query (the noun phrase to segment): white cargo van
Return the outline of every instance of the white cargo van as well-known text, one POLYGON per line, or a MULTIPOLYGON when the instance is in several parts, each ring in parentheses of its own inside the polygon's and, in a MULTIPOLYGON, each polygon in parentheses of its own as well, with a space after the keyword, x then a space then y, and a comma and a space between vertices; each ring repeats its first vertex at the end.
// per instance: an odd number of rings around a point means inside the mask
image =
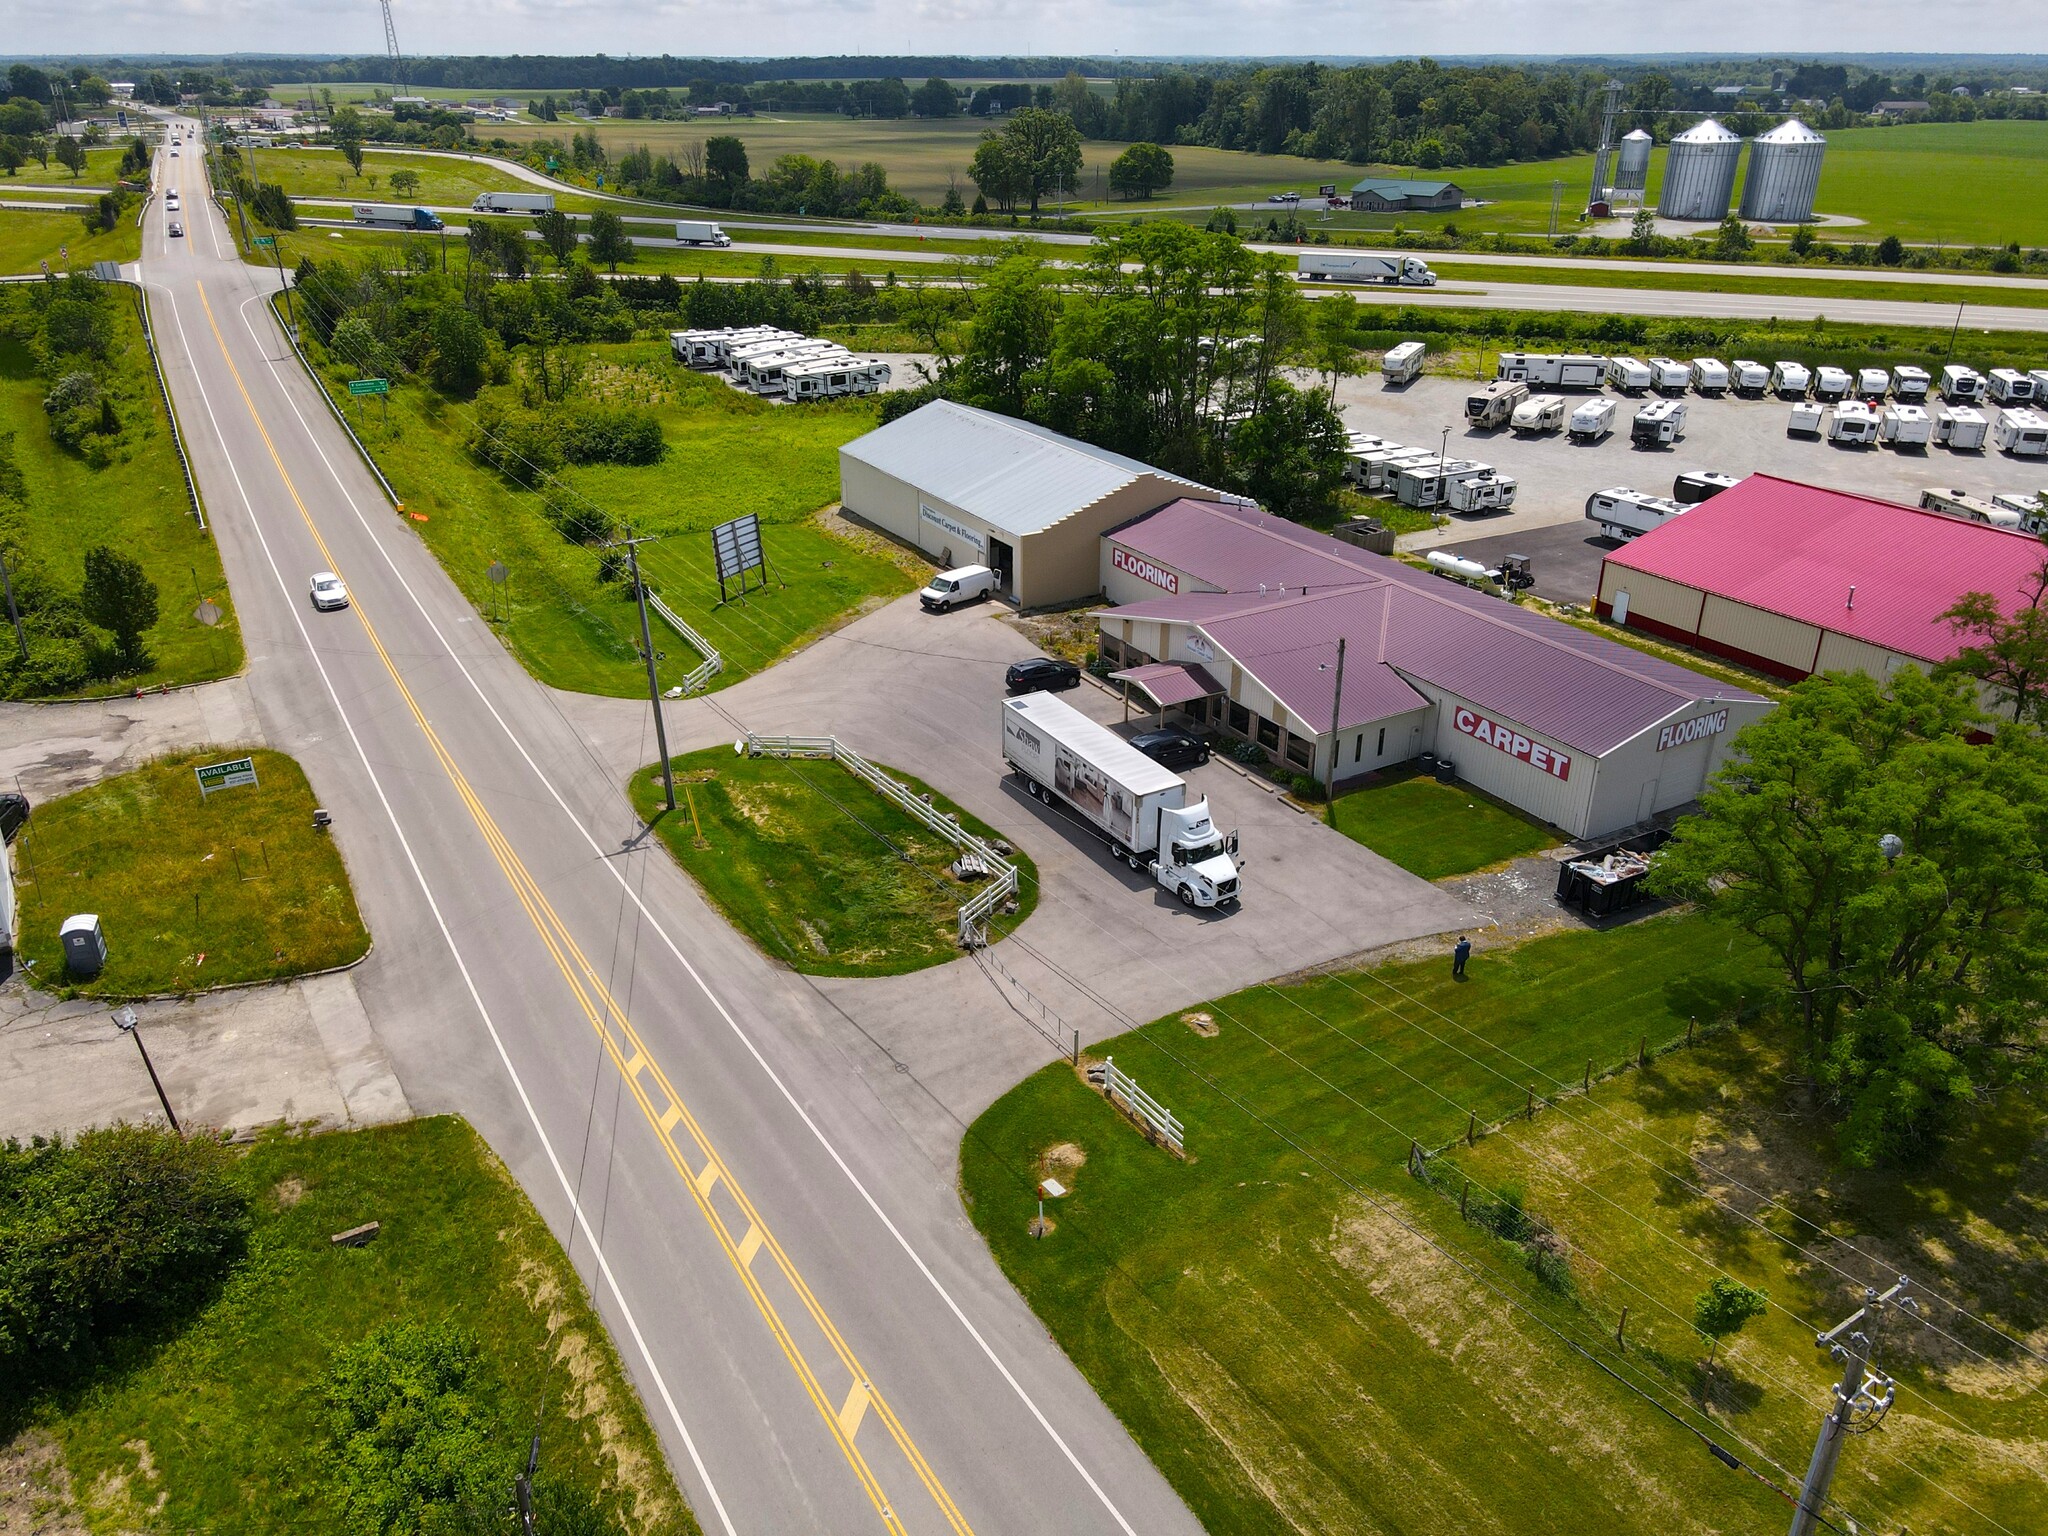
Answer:
POLYGON ((1879 425, 1877 414, 1863 401, 1844 400, 1834 408, 1828 431, 1828 441, 1840 444, 1874 446, 1878 439, 1879 425))
POLYGON ((1924 406, 1905 403, 1893 403, 1885 407, 1880 418, 1879 431, 1880 441, 1891 444, 1895 449, 1916 449, 1924 452, 1932 440, 1932 421, 1924 406))
POLYGON ((1988 419, 1972 406, 1944 406, 1934 409, 1933 441, 1954 451, 1982 451, 1988 432, 1988 419))
POLYGON ((1652 402, 1637 411, 1631 424, 1631 440, 1637 446, 1659 446, 1671 444, 1683 437, 1688 407, 1685 402, 1669 399, 1652 402))
POLYGON ((1806 398, 1811 386, 1812 378, 1811 372, 1802 364, 1791 361, 1779 361, 1773 367, 1770 378, 1770 390, 1782 399, 1798 400, 1806 398))
POLYGON ((1575 408, 1570 417, 1567 430, 1571 440, 1582 442, 1597 442, 1612 432, 1617 412, 1617 402, 1607 397, 1584 402, 1575 408))
POLYGON ((1689 364, 1665 357, 1653 357, 1648 360, 1652 376, 1652 387, 1660 393, 1683 393, 1691 383, 1692 371, 1689 364))
POLYGON ((1656 496, 1625 487, 1616 487, 1594 493, 1587 501, 1585 517, 1597 523, 1603 536, 1627 541, 1661 526, 1672 518, 1683 514, 1688 509, 1676 500, 1656 496))
POLYGON ((1921 403, 1925 401, 1929 392, 1931 379, 1927 371, 1914 365, 1900 365, 1892 370, 1892 388, 1894 397, 1900 401, 1910 403, 1921 403))
POLYGON ((1940 390, 1943 398, 1952 404, 1971 404, 1983 399, 1985 392, 1985 379, 1975 370, 1964 365, 1950 364, 1941 369, 1940 390))
POLYGON ((1852 390, 1853 380, 1845 370, 1830 366, 1822 366, 1816 371, 1813 388, 1813 397, 1820 401, 1830 403, 1845 399, 1852 390))
POLYGON ((1751 398, 1761 397, 1770 388, 1772 375, 1770 370, 1758 361, 1738 359, 1732 363, 1730 384, 1733 392, 1740 396, 1751 398))
POLYGON ((1405 384, 1422 375, 1426 346, 1422 341, 1408 341, 1391 348, 1383 355, 1381 369, 1384 381, 1390 384, 1405 384))
POLYGON ((2002 412, 1994 428, 1995 443, 2000 450, 2015 457, 2035 457, 2048 455, 2048 418, 2030 409, 2014 408, 2002 412))
POLYGON ((2034 381, 2029 375, 2016 369, 2001 368, 1992 370, 1987 377, 1986 392, 1991 400, 2003 406, 2028 404, 2037 398, 2034 381))
POLYGON ((1608 384, 1624 393, 1640 393, 1652 387, 1653 376, 1648 364, 1639 359, 1626 356, 1616 356, 1608 360, 1606 375, 1608 384))
POLYGON ((1510 420, 1516 408, 1529 397, 1527 384, 1517 381, 1496 380, 1485 385, 1467 397, 1465 412, 1468 424, 1483 429, 1493 429, 1510 420))
POLYGON ((956 606, 987 597, 996 591, 999 581, 996 571, 984 565, 971 565, 937 573, 919 595, 920 606, 926 611, 944 613, 956 606))
POLYGON ((1565 425, 1566 401, 1558 394, 1531 395, 1515 408, 1510 419, 1510 428, 1515 434, 1553 432, 1565 425))
POLYGON ((1730 388, 1731 376, 1729 367, 1713 358, 1693 358, 1691 365, 1691 383, 1696 392, 1704 396, 1716 396, 1726 392, 1730 388))
POLYGON ((1825 411, 1818 403, 1803 400, 1793 405, 1787 427, 1787 436, 1801 436, 1818 438, 1822 434, 1825 411))

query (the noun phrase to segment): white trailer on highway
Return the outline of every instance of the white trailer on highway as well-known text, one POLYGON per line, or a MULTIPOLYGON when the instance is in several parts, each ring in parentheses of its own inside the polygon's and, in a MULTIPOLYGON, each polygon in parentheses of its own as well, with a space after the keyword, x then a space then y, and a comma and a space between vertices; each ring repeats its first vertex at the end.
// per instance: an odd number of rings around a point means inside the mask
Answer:
POLYGON ((1972 404, 1984 398, 1986 387, 1984 376, 1966 365, 1948 364, 1943 367, 1940 377, 1940 391, 1944 399, 1952 404, 1972 404))
POLYGON ((1566 401, 1561 395, 1542 394, 1530 396, 1514 408, 1509 425, 1514 434, 1554 432, 1562 428, 1566 418, 1566 401))
POLYGON ((705 221, 677 221, 675 239, 681 244, 724 247, 732 245, 731 239, 717 223, 705 221))
POLYGON ((1532 386, 1572 389, 1596 389, 1600 387, 1608 361, 1605 357, 1585 354, 1533 354, 1505 352, 1498 357, 1496 375, 1497 380, 1524 382, 1532 386))
POLYGON ((1427 345, 1420 341, 1407 341, 1389 349, 1382 357, 1381 370, 1384 381, 1390 384, 1406 384, 1422 374, 1427 345))
POLYGON ((1899 365, 1892 370, 1892 392, 1895 399, 1907 403, 1924 403, 1930 390, 1931 378, 1927 370, 1911 365, 1899 365))
POLYGON ((1992 370, 1987 376, 1986 393, 1992 401, 2003 406, 2024 405, 2036 400, 2036 388, 2031 376, 2017 369, 2001 368, 1992 370))
POLYGON ((1730 367, 1715 359, 1703 357, 1691 360, 1691 385, 1701 396, 1717 396, 1728 391, 1731 381, 1730 367))
POLYGON ((1955 451, 1981 451, 1985 445, 1989 424, 1984 414, 1969 405, 1941 405, 1933 410, 1933 442, 1955 451))
POLYGON ((1687 508, 1675 499, 1660 497, 1625 487, 1616 487, 1594 493, 1587 501, 1585 516, 1598 524, 1603 535, 1620 540, 1629 540, 1663 525, 1667 521, 1686 512, 1687 508))
POLYGON ((1932 441, 1932 421, 1926 409, 1920 405, 1896 402, 1884 407, 1879 424, 1879 441, 1891 444, 1896 449, 1918 449, 1924 452, 1932 441))
POLYGON ((1001 748, 1004 760, 1033 798, 1071 810, 1108 842, 1114 856, 1132 869, 1145 871, 1189 907, 1211 908, 1238 899, 1240 884, 1236 834, 1224 839, 1215 829, 1206 800, 1193 799, 1184 780, 1051 694, 1035 691, 1001 702, 1001 748))
POLYGON ((1606 382, 1623 393, 1640 393, 1649 389, 1653 382, 1653 375, 1648 365, 1641 360, 1627 356, 1614 356, 1607 361, 1606 382))
POLYGON ((1735 359, 1730 369, 1730 384, 1733 391, 1739 396, 1751 398, 1761 397, 1769 389, 1771 382, 1771 371, 1758 361, 1753 360, 1735 359))
POLYGON ((1308 251, 1298 256, 1299 277, 1309 280, 1325 280, 1421 287, 1436 286, 1437 275, 1419 258, 1398 253, 1308 251))
POLYGON ((1799 400, 1807 397, 1812 381, 1812 373, 1802 364, 1788 360, 1776 362, 1772 369, 1769 386, 1771 391, 1782 399, 1799 400))
POLYGON ((2001 412, 1994 429, 1994 440, 1999 450, 2016 457, 2035 457, 2048 455, 2048 418, 2030 409, 2014 408, 2001 412))
POLYGON ((543 193, 483 192, 474 199, 471 206, 472 211, 492 213, 526 213, 536 216, 556 210, 554 194, 543 193))
POLYGON ((1567 431, 1572 440, 1582 442, 1596 442, 1612 433, 1619 403, 1610 398, 1600 398, 1583 402, 1575 408, 1569 419, 1567 431))
POLYGON ((1692 370, 1688 363, 1665 357, 1652 357, 1648 361, 1652 376, 1652 387, 1661 393, 1682 393, 1691 384, 1692 370))

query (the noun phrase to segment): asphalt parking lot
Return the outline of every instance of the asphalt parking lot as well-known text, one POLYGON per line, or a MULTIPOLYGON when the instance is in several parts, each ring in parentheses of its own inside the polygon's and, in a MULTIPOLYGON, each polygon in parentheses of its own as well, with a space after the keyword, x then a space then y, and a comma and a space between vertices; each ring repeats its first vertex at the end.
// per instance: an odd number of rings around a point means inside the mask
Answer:
MULTIPOLYGON (((2048 459, 2014 459, 1988 446, 1983 452, 1897 451, 1887 447, 1845 447, 1785 434, 1791 405, 1774 399, 1704 398, 1688 393, 1686 435, 1674 446, 1639 450, 1629 440, 1628 425, 1637 406, 1654 397, 1617 397, 1616 433, 1596 444, 1575 444, 1563 432, 1519 438, 1504 427, 1490 432, 1466 428, 1463 404, 1475 381, 1425 376, 1404 387, 1389 387, 1376 374, 1339 381, 1337 400, 1348 427, 1435 452, 1449 426, 1449 453, 1491 465, 1519 479, 1516 503, 1508 513, 1453 515, 1450 527, 1403 542, 1405 548, 1444 546, 1577 522, 1593 492, 1618 485, 1669 496, 1676 473, 1702 468, 1740 476, 1757 472, 1916 505, 1926 486, 1954 486, 1986 498, 1997 492, 2032 494, 2048 486, 2048 459)), ((1569 566, 1577 551, 1568 541, 1549 547, 1552 558, 1569 566)), ((1565 393, 1569 408, 1593 396, 1565 393)), ((1525 535, 1515 552, 1536 554, 1525 535)))
MULTIPOLYGON (((1536 595, 1560 603, 1591 604, 1596 593, 1602 558, 1621 544, 1600 534, 1592 523, 1579 520, 1459 539, 1457 553, 1493 567, 1506 554, 1528 556, 1536 595)), ((1440 542, 1449 543, 1448 536, 1461 531, 1452 528, 1440 542)))

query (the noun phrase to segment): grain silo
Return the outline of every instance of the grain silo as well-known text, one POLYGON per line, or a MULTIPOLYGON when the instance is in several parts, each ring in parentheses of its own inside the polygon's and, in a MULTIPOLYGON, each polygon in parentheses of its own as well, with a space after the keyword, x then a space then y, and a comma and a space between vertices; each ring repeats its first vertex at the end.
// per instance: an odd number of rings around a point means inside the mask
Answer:
POLYGON ((1653 140, 1649 133, 1640 128, 1628 133, 1621 141, 1614 183, 1614 191, 1642 193, 1646 187, 1653 140))
POLYGON ((1672 138, 1669 149, 1658 211, 1665 218, 1716 223, 1728 217, 1743 141, 1715 119, 1707 118, 1672 138))
POLYGON ((1808 222, 1812 219, 1826 141, 1823 136, 1793 117, 1753 141, 1741 207, 1742 217, 1768 223, 1808 222))

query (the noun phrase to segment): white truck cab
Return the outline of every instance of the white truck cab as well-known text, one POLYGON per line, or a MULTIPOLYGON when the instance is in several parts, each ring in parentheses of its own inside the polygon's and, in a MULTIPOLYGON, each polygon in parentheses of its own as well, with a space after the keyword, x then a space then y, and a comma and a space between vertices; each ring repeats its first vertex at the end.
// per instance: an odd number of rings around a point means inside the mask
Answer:
POLYGON ((997 573, 985 565, 971 565, 937 573, 918 594, 921 607, 926 611, 943 613, 956 606, 986 597, 995 592, 999 583, 997 573))

